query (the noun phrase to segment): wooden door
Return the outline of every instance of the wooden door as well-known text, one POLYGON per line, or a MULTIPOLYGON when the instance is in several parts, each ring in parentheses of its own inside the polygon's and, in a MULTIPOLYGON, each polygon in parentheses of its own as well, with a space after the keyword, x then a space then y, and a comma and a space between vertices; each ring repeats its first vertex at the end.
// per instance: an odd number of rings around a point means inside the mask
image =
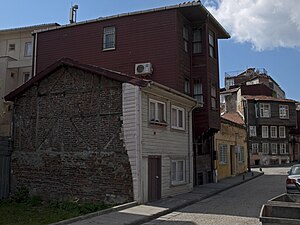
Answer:
POLYGON ((148 159, 148 202, 155 201, 161 198, 161 157, 159 156, 150 156, 148 159))

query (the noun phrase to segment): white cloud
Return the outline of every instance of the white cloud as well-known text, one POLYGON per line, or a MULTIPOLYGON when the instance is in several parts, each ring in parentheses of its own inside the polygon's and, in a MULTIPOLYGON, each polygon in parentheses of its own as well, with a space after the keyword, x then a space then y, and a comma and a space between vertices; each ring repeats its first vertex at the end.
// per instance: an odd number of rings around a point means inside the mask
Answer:
POLYGON ((300 0, 213 0, 206 0, 204 4, 208 9, 226 29, 231 34, 232 38, 238 42, 250 42, 255 50, 260 51, 279 47, 294 48, 300 49, 300 0))

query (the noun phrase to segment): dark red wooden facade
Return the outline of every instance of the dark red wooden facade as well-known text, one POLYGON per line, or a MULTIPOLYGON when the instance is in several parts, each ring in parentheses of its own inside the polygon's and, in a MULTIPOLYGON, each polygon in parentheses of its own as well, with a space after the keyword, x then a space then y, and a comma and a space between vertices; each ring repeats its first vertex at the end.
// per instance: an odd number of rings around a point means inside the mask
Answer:
MULTIPOLYGON (((106 18, 79 24, 67 26, 52 30, 39 32, 35 34, 36 43, 36 73, 38 73, 54 62, 63 57, 67 57, 87 64, 91 64, 114 70, 130 75, 134 75, 136 63, 150 62, 153 66, 153 72, 150 79, 175 89, 184 93, 184 84, 185 79, 189 80, 191 85, 191 90, 190 95, 193 95, 193 80, 198 79, 202 82, 204 104, 202 108, 196 109, 193 116, 194 136, 194 142, 203 141, 204 136, 211 142, 213 133, 220 129, 219 92, 218 39, 229 38, 228 34, 200 3, 196 3, 186 7, 178 7, 160 10, 139 13, 117 17, 106 18), (115 26, 116 32, 116 50, 102 51, 103 37, 103 27, 115 26), (192 29, 195 27, 202 29, 202 53, 192 54, 192 29), (209 56, 208 35, 209 30, 215 34, 215 58, 209 56), (184 51, 183 31, 183 27, 187 27, 189 31, 188 52, 184 51), (212 110, 211 101, 211 87, 213 84, 216 88, 216 93, 217 107, 212 110)), ((213 151, 213 142, 208 145, 211 148, 209 152, 213 151)), ((209 161, 208 165, 213 165, 209 161)))

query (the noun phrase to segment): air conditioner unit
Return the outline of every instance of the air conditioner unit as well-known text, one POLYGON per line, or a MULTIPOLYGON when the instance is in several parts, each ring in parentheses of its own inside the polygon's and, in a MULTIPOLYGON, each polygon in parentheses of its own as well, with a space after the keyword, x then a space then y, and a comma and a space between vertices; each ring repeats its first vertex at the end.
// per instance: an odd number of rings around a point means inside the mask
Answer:
POLYGON ((153 68, 152 69, 152 64, 150 63, 138 63, 140 64, 135 64, 135 75, 143 75, 152 74, 153 68))

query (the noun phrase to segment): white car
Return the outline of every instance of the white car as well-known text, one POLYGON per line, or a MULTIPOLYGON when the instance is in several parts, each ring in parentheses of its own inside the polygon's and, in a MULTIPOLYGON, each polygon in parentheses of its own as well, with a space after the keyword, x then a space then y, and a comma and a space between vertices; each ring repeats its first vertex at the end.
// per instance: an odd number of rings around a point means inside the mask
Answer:
POLYGON ((287 193, 299 193, 300 195, 300 164, 296 164, 295 166, 294 164, 288 172, 288 176, 286 182, 286 189, 287 193))

